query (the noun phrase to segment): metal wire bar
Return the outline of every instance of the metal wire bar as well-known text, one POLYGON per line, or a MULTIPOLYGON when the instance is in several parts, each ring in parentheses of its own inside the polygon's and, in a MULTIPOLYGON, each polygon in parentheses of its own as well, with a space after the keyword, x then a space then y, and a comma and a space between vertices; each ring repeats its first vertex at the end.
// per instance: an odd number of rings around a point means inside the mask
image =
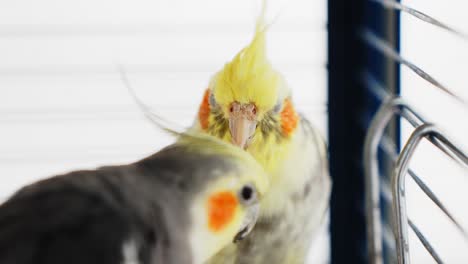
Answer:
POLYGON ((399 110, 399 106, 405 103, 399 98, 388 95, 388 93, 383 93, 379 83, 367 72, 363 72, 363 81, 375 95, 385 100, 372 120, 365 138, 364 153, 365 188, 366 194, 366 207, 367 233, 369 260, 373 263, 378 264, 383 263, 382 248, 382 225, 380 215, 380 181, 378 168, 377 153, 381 138, 388 123, 391 119, 399 110))
POLYGON ((378 171, 377 153, 380 139, 388 122, 391 118, 393 114, 393 111, 387 111, 393 109, 393 106, 389 105, 393 98, 389 98, 381 107, 377 112, 375 117, 371 121, 365 140, 364 147, 364 166, 365 176, 366 206, 367 234, 369 258, 372 262, 370 263, 379 264, 383 263, 382 250, 382 225, 380 215, 380 181, 378 171))
POLYGON ((394 220, 396 225, 397 237, 397 254, 399 263, 406 264, 410 262, 409 255, 409 248, 407 228, 406 223, 408 223, 408 219, 406 209, 406 201, 405 178, 408 171, 409 162, 414 154, 417 147, 422 139, 430 135, 434 136, 452 152, 459 152, 463 154, 462 150, 456 146, 435 126, 431 124, 423 124, 414 130, 400 154, 396 164, 394 173, 392 176, 392 192, 394 200, 393 206, 394 210, 394 220))
POLYGON ((391 186, 389 181, 384 178, 381 177, 382 181, 380 185, 380 192, 385 200, 386 201, 390 204, 392 203, 392 199, 391 186))
POLYGON ((425 237, 422 233, 412 221, 408 218, 408 223, 410 227, 414 232, 420 241, 426 249, 434 259, 437 263, 442 264, 443 262, 428 240, 425 237))
MULTIPOLYGON (((383 101, 393 105, 393 107, 388 107, 389 111, 391 111, 390 115, 394 115, 398 114, 409 122, 413 127, 417 127, 424 123, 428 123, 427 119, 423 117, 417 112, 413 109, 416 109, 408 103, 408 102, 401 98, 393 96, 386 92, 382 85, 367 71, 364 71, 362 75, 362 80, 363 82, 373 94, 383 101)), ((427 139, 434 145, 459 164, 466 166, 465 164, 468 164, 468 157, 464 153, 458 152, 454 153, 447 149, 444 145, 440 143, 438 139, 433 137, 430 134, 427 139)), ((388 119, 385 123, 388 123, 388 119)), ((381 107, 384 108, 383 104, 381 107)))
POLYGON ((384 102, 384 101, 392 96, 382 84, 376 79, 374 77, 370 72, 369 70, 364 70, 361 74, 361 78, 362 82, 368 89, 379 101, 384 102))
POLYGON ((461 232, 465 239, 468 239, 468 234, 458 221, 456 221, 454 217, 442 203, 437 197, 431 189, 423 182, 421 178, 416 175, 413 170, 409 170, 408 173, 415 182, 423 191, 445 214, 452 222, 458 229, 461 232))
POLYGON ((382 252, 382 236, 380 212, 380 183, 378 167, 377 154, 378 148, 380 144, 380 140, 388 123, 395 114, 398 113, 400 106, 405 104, 401 98, 389 96, 378 110, 375 116, 372 120, 365 138, 364 149, 364 162, 366 201, 366 208, 367 232, 369 259, 374 263, 378 264, 383 263, 382 252))
MULTIPOLYGON (((435 137, 431 135, 428 135, 427 139, 435 146, 444 153, 451 158, 460 165, 465 166, 468 164, 468 157, 464 153, 458 152, 453 152, 451 151, 435 137)), ((425 119, 418 115, 416 115, 416 112, 410 108, 410 106, 406 104, 400 109, 399 114, 410 123, 413 127, 417 127, 424 123, 429 123, 425 119)))
POLYGON ((425 124, 417 128, 410 137, 408 141, 405 145, 398 159, 392 178, 392 194, 394 199, 393 206, 393 217, 396 228, 397 255, 398 263, 403 264, 410 264, 409 249, 409 243, 407 225, 408 220, 406 206, 406 191, 405 176, 407 172, 409 161, 414 153, 418 144, 423 137, 420 135, 426 135, 428 129, 433 126, 425 124))
POLYGON ((466 107, 468 107, 468 103, 462 98, 454 93, 449 89, 423 70, 414 64, 410 62, 404 58, 396 51, 385 41, 380 38, 370 31, 371 30, 364 29, 361 35, 364 40, 372 47, 378 50, 393 60, 397 62, 406 66, 422 78, 449 95, 461 103, 466 107))
MULTIPOLYGON (((465 167, 468 162, 468 158, 467 157, 464 153, 458 152, 453 152, 451 151, 435 137, 431 135, 428 135, 427 139, 436 147, 453 160, 458 164, 465 167)), ((421 121, 424 123, 419 123, 421 122, 417 120, 423 120, 425 119, 416 118, 414 115, 412 118, 413 112, 407 111, 411 109, 407 105, 403 107, 405 108, 401 108, 399 113, 401 117, 402 117, 410 123, 413 127, 417 127, 422 124, 427 122, 425 121, 421 121)))
POLYGON ((401 99, 387 94, 380 84, 368 71, 364 71, 362 75, 363 82, 373 94, 384 102, 381 106, 372 120, 369 126, 364 145, 364 164, 366 200, 366 205, 367 213, 366 217, 367 223, 367 235, 369 258, 372 263, 379 264, 383 263, 382 248, 382 221, 380 215, 380 181, 378 169, 377 153, 381 138, 388 123, 395 114, 399 112, 399 106, 405 104, 401 99))
POLYGON ((384 245, 386 245, 388 251, 387 256, 389 264, 390 263, 397 263, 396 256, 396 251, 395 238, 392 227, 388 224, 383 225, 383 237, 384 245))
MULTIPOLYGON (((434 202, 439 209, 443 211, 443 212, 452 222, 462 234, 468 242, 468 233, 449 211, 445 205, 440 201, 435 194, 421 178, 417 176, 415 172, 409 168, 408 173, 421 190, 434 202)), ((393 162, 396 162, 398 158, 398 155, 395 150, 397 148, 390 138, 384 136, 381 140, 381 146, 383 150, 389 157, 393 162)))
POLYGON ((422 124, 421 122, 425 122, 423 121, 425 120, 420 117, 415 116, 412 112, 407 110, 407 109, 404 108, 400 110, 399 114, 405 119, 414 127, 416 127, 422 124))
MULTIPOLYGON (((425 123, 424 119, 418 114, 402 99, 397 97, 385 96, 387 98, 377 112, 370 125, 365 139, 364 152, 364 165, 366 189, 366 211, 368 247, 369 259, 374 263, 383 263, 382 254, 382 235, 380 213, 380 182, 378 169, 377 152, 384 130, 391 119, 394 115, 403 113, 402 109, 406 110, 404 117, 409 118, 416 125, 425 123)), ((455 160, 467 163, 466 155, 455 147, 451 148, 442 147, 442 143, 439 138, 427 137, 437 147, 446 153, 455 160), (465 159, 456 159, 456 157, 465 157, 465 159)), ((368 84, 372 85, 372 82, 365 81, 368 84)))
POLYGON ((415 9, 402 4, 394 0, 369 0, 371 1, 382 4, 384 7, 393 9, 405 12, 421 20, 443 29, 455 34, 456 35, 465 39, 468 39, 468 35, 451 27, 444 23, 422 12, 415 9))
MULTIPOLYGON (((421 116, 420 114, 413 110, 413 107, 410 107, 408 102, 397 96, 391 94, 387 92, 384 86, 382 86, 380 82, 375 79, 369 71, 365 70, 362 74, 362 81, 364 85, 368 88, 370 92, 383 102, 387 101, 395 100, 394 104, 396 108, 401 107, 405 111, 401 112, 396 112, 394 113, 399 113, 409 120, 411 124, 412 123, 418 123, 415 127, 421 124, 426 122, 426 119, 421 116)), ((395 111, 398 111, 398 109, 395 109, 395 111)))
POLYGON ((451 149, 446 146, 437 138, 429 134, 428 139, 429 141, 455 161, 458 164, 463 166, 463 168, 468 168, 468 156, 461 152, 455 152, 451 151, 451 149))
POLYGON ((395 239, 394 232, 393 234, 393 229, 389 224, 385 224, 383 227, 383 238, 384 242, 388 245, 391 250, 396 252, 395 239))

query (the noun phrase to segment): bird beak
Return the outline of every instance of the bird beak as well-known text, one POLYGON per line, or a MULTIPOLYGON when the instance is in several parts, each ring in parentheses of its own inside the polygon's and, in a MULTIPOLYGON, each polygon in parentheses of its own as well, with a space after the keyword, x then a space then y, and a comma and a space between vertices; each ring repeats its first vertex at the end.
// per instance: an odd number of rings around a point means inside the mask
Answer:
POLYGON ((257 124, 255 111, 251 110, 255 108, 255 106, 251 104, 241 105, 237 103, 234 103, 229 119, 229 125, 232 141, 233 144, 238 146, 242 148, 242 149, 246 149, 254 135, 257 124))
POLYGON ((240 230, 235 236, 232 243, 236 243, 244 239, 251 232, 255 225, 259 215, 260 210, 259 206, 260 207, 258 203, 253 205, 252 205, 248 208, 244 222, 240 230))

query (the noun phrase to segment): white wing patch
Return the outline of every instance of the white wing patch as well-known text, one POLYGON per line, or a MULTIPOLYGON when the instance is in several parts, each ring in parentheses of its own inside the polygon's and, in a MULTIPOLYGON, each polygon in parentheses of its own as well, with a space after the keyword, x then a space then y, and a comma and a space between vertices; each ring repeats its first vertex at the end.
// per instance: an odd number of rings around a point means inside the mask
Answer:
POLYGON ((138 248, 136 242, 132 239, 123 244, 122 250, 122 254, 123 258, 122 264, 140 264, 138 257, 138 248))

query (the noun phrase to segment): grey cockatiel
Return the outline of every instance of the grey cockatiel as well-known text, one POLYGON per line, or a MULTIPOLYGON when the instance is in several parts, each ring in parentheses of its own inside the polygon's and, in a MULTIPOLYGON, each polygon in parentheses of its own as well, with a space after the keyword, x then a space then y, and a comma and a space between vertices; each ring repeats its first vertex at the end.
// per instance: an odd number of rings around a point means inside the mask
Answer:
POLYGON ((256 221, 259 198, 265 193, 268 183, 263 169, 247 154, 227 144, 206 136, 182 136, 178 142, 145 159, 128 165, 104 167, 95 170, 77 171, 43 180, 23 188, 0 206, 0 264, 138 264, 153 263, 176 264, 200 263, 228 244, 245 237, 256 221))

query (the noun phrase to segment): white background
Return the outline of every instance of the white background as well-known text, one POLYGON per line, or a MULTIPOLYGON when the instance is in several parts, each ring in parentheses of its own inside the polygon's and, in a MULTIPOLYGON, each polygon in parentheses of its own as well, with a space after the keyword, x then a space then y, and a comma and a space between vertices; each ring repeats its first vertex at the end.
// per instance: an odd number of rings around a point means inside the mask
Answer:
MULTIPOLYGON (((458 94, 468 101, 468 41, 419 20, 407 14, 401 14, 401 48, 403 56, 426 71, 454 92, 458 94)), ((424 142, 409 166, 425 181, 465 228, 468 229, 468 177, 467 168, 461 168, 441 154, 430 143, 424 142)), ((402 67, 402 94, 409 99, 428 118, 440 126, 468 153, 468 109, 435 88, 417 76, 407 68, 402 67)), ((411 179, 407 178, 408 208, 410 217, 428 238, 445 263, 468 263, 468 244, 452 224, 418 188, 411 179)), ((464 32, 468 32, 468 2, 464 0, 406 0, 402 2, 408 5, 434 17, 464 32)), ((409 230, 410 238, 410 252, 413 263, 434 263, 413 232, 409 230)), ((404 122, 402 138, 406 139, 413 129, 404 122)))
MULTIPOLYGON (((191 124, 210 77, 251 40, 260 1, 180 0, 84 0, 80 1, 62 0, 16 0, 12 1, 0 1, 0 200, 7 197, 24 184, 56 174, 73 170, 134 161, 156 151, 173 140, 146 122, 133 103, 116 70, 116 64, 123 64, 132 85, 142 99, 167 118, 186 126, 191 124)), ((295 0, 279 2, 271 1, 268 14, 269 19, 279 15, 268 36, 268 51, 275 66, 282 71, 293 89, 296 104, 326 136, 326 1, 295 0)), ((315 257, 326 255, 326 250, 319 248, 315 257)))

